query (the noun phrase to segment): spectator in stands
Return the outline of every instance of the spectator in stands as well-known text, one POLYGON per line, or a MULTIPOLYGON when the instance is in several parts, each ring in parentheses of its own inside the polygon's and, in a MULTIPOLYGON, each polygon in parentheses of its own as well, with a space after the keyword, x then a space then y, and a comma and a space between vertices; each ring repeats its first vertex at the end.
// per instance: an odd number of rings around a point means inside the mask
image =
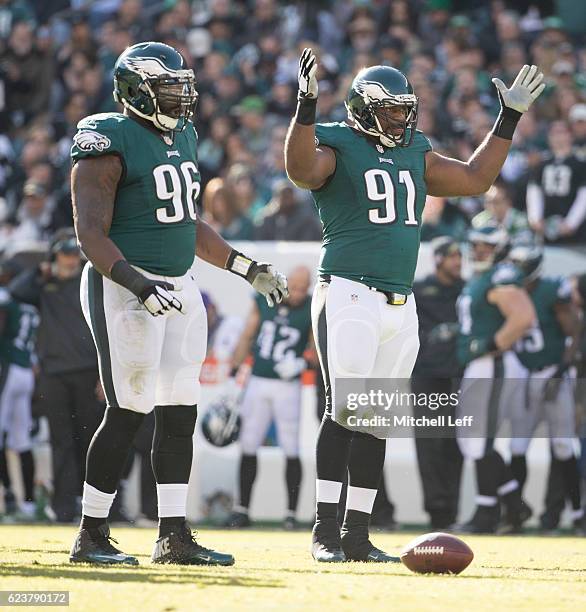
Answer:
POLYGON ((239 212, 232 187, 226 180, 214 177, 206 186, 203 196, 203 210, 206 221, 228 240, 251 240, 254 230, 252 222, 249 218, 239 212))
POLYGON ((79 293, 81 274, 81 258, 72 229, 56 232, 51 244, 49 260, 31 270, 27 270, 13 280, 9 287, 11 293, 16 300, 36 306, 41 316, 37 348, 40 370, 37 392, 42 413, 49 419, 53 462, 53 508, 58 522, 72 522, 79 517, 81 496, 86 454, 90 441, 102 418, 104 409, 96 396, 96 384, 98 380, 97 357, 89 329, 82 315, 79 293))
POLYGON ((575 104, 570 110, 569 115, 569 120, 574 139, 574 152, 579 159, 586 159, 586 103, 575 104))
POLYGON ((49 195, 47 186, 31 180, 24 185, 22 202, 17 211, 13 224, 13 228, 9 235, 5 249, 7 253, 14 252, 25 243, 39 242, 47 239, 52 229, 52 215, 55 203, 53 198, 49 195))
POLYGON ((298 191, 288 180, 283 179, 274 184, 273 197, 262 212, 259 218, 259 223, 255 233, 255 240, 267 240, 316 241, 321 240, 321 229, 315 212, 302 200, 298 191))
POLYGON ((513 208, 512 201, 509 190, 504 182, 498 180, 489 190, 486 194, 484 200, 484 204, 485 210, 477 215, 472 220, 472 228, 477 229, 490 225, 495 225, 501 227, 506 230, 511 240, 519 242, 531 242, 532 235, 526 215, 522 212, 513 208))
POLYGON ((551 150, 532 174, 527 190, 527 209, 529 222, 533 230, 550 242, 586 242, 586 160, 578 158, 572 151, 572 134, 567 124, 562 121, 554 121, 548 130, 548 142, 551 150))
POLYGON ((465 240, 468 230, 469 222, 466 216, 458 206, 445 198, 441 197, 428 196, 426 200, 423 216, 423 222, 421 234, 421 240, 428 241, 440 236, 449 236, 459 241, 465 240))

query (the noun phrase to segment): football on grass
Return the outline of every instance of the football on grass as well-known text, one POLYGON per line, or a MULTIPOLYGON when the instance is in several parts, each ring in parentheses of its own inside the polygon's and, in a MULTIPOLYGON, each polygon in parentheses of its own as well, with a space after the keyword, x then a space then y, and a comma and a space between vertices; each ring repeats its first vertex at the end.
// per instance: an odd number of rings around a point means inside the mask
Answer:
POLYGON ((419 573, 433 573, 442 574, 446 573, 459 574, 470 564, 474 557, 472 550, 464 541, 450 534, 438 532, 425 534, 416 538, 403 548, 400 558, 404 565, 414 572, 419 573))

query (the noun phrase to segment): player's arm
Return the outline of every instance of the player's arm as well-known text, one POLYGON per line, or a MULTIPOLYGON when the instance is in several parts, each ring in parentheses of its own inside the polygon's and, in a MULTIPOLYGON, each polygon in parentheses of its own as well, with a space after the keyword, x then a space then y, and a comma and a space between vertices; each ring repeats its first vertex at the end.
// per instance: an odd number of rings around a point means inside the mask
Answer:
POLYGON ((208 263, 231 272, 246 279, 253 287, 257 291, 265 297, 269 306, 274 306, 288 296, 287 282, 286 277, 274 269, 271 264, 263 262, 257 262, 232 248, 208 223, 198 216, 197 225, 196 255, 208 263))
POLYGON ((580 346, 580 342, 582 331, 582 322, 578 311, 575 305, 571 302, 557 302, 554 307, 557 320, 564 334, 569 340, 564 353, 563 362, 564 367, 573 363, 580 346))
POLYGON ((298 78, 299 82, 298 101, 296 113, 290 124, 285 143, 285 166, 288 176, 298 187, 306 189, 319 189, 336 170, 336 159, 334 151, 328 147, 316 147, 315 126, 318 86, 315 74, 317 70, 317 61, 311 49, 306 48, 300 59, 298 78))
POLYGON ((231 361, 231 371, 234 375, 236 371, 244 361, 250 352, 254 340, 258 332, 260 325, 260 311, 255 301, 248 316, 243 330, 239 338, 234 350, 231 361))
POLYGON ((495 304, 505 319, 504 323, 495 334, 493 339, 494 349, 502 352, 511 348, 515 342, 521 338, 537 319, 536 312, 529 296, 525 290, 514 285, 503 285, 492 288, 487 295, 488 303, 495 304))
POLYGON ((78 242, 86 256, 98 272, 131 291, 153 316, 163 315, 173 308, 182 311, 182 305, 169 291, 174 289, 172 284, 162 281, 149 279, 132 267, 112 240, 108 237, 112 221, 117 189, 122 175, 122 163, 117 155, 104 155, 93 158, 83 158, 74 165, 71 175, 71 186, 74 224, 78 242))
POLYGON ((497 88, 501 107, 500 113, 492 130, 472 155, 466 162, 443 156, 435 152, 427 152, 425 178, 429 195, 438 196, 456 196, 475 195, 486 192, 498 175, 506 158, 511 145, 513 134, 517 124, 523 113, 527 111, 533 102, 541 93, 545 86, 542 82, 543 76, 536 66, 523 66, 511 87, 507 89, 503 82, 495 78, 493 82, 497 88))

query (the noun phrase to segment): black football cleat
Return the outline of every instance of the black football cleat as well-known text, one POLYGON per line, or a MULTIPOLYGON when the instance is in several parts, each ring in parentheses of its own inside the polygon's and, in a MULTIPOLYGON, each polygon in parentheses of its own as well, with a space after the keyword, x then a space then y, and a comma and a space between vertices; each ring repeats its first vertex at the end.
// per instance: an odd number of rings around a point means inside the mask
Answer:
POLYGON ((506 507, 503 519, 496 530, 499 535, 516 534, 522 533, 524 523, 531 517, 533 513, 531 508, 524 500, 520 499, 518 504, 506 507))
POLYGON ((224 527, 233 528, 247 528, 251 526, 251 522, 248 514, 243 512, 233 512, 224 524, 224 527))
POLYGON ((204 547, 197 543, 194 534, 186 521, 177 530, 161 537, 156 541, 152 555, 152 562, 160 564, 194 565, 217 566, 229 566, 233 565, 235 561, 232 555, 215 551, 204 547))
POLYGON ((286 531, 294 531, 298 529, 298 524, 296 520, 293 516, 288 516, 284 519, 283 524, 283 529, 286 531))
POLYGON ((491 506, 478 506, 471 520, 464 524, 457 527, 456 531, 460 533, 479 534, 495 534, 499 525, 500 513, 500 508, 498 504, 491 506))
POLYGON ((348 561, 353 561, 383 563, 400 563, 400 558, 391 556, 385 552, 377 548, 370 542, 367 529, 360 528, 342 532, 341 539, 342 546, 345 556, 348 561))
POLYGON ((102 565, 127 565, 138 566, 138 560, 134 557, 124 553, 111 544, 112 541, 117 542, 110 535, 109 527, 106 523, 95 529, 80 529, 74 542, 71 551, 69 559, 70 563, 86 563, 102 565))
POLYGON ((346 557, 342 548, 338 523, 335 519, 325 521, 316 521, 312 531, 312 556, 317 562, 330 563, 346 562, 346 557))

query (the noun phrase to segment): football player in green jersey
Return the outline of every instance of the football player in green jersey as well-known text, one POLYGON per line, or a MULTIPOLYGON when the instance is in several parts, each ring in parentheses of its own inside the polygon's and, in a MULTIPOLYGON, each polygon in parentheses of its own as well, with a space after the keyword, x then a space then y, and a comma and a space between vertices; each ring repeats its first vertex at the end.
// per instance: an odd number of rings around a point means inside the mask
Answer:
POLYGON ((475 460, 477 483, 476 510, 471 520, 463 526, 461 530, 477 533, 492 533, 498 529, 501 516, 499 496, 503 502, 507 512, 499 529, 503 531, 519 530, 523 521, 528 518, 529 510, 521 500, 519 486, 513 475, 510 467, 494 447, 494 439, 500 425, 522 401, 523 386, 518 383, 525 373, 512 349, 515 344, 536 320, 534 308, 522 284, 523 280, 520 270, 504 259, 510 247, 507 234, 504 229, 488 226, 470 232, 469 237, 474 274, 465 286, 457 303, 460 330, 457 342, 458 358, 465 368, 461 384, 459 404, 457 410, 457 417, 472 417, 472 426, 457 428, 458 443, 464 457, 475 460))
POLYGON ((35 514, 34 491, 34 462, 31 437, 32 421, 31 403, 34 387, 33 357, 39 320, 38 310, 33 306, 16 301, 2 285, 8 282, 21 268, 14 259, 0 263, 0 481, 4 487, 5 510, 7 514, 16 512, 18 508, 11 487, 6 458, 6 449, 12 450, 19 456, 24 492, 24 500, 20 508, 21 517, 30 520, 35 514))
POLYGON ((253 363, 251 375, 245 390, 240 411, 242 421, 239 439, 242 453, 240 465, 240 499, 227 525, 234 527, 250 526, 248 510, 257 469, 257 452, 264 440, 271 422, 276 424, 278 442, 286 457, 286 483, 288 495, 287 513, 284 524, 285 529, 293 529, 296 525, 295 516, 301 479, 301 463, 299 457, 299 427, 301 400, 301 374, 308 367, 303 355, 306 349, 313 347, 311 331, 311 299, 308 293, 310 286, 310 271, 304 266, 292 270, 288 277, 290 297, 276 309, 269 309, 260 299, 256 298, 233 356, 233 367, 238 368, 252 348, 253 363))
POLYGON ((484 193, 495 180, 507 156, 516 124, 544 88, 543 76, 535 66, 524 66, 510 88, 494 78, 502 109, 494 127, 468 161, 452 160, 433 151, 430 142, 417 128, 418 99, 403 72, 387 66, 364 67, 353 79, 346 102, 349 117, 345 122, 315 125, 318 94, 317 60, 311 49, 305 49, 300 59, 298 105, 285 144, 286 169, 290 179, 299 186, 311 190, 323 227, 323 247, 319 265, 320 281, 316 287, 313 304, 314 328, 329 404, 317 441, 317 508, 312 550, 315 560, 329 562, 352 560, 389 562, 395 560, 370 544, 368 533, 369 521, 384 462, 385 442, 365 433, 354 433, 335 420, 343 411, 336 410, 335 381, 337 377, 409 378, 418 352, 417 314, 411 288, 418 255, 421 220, 426 195, 457 196, 484 193), (347 509, 341 533, 335 516, 346 468, 349 472, 347 509))
MULTIPOLYGON (((526 401, 518 406, 512 415, 511 464, 514 474, 522 490, 527 474, 525 455, 534 432, 541 421, 547 421, 551 445, 550 483, 554 477, 562 482, 566 499, 570 502, 574 528, 583 534, 585 525, 581 502, 579 469, 574 450, 576 418, 573 383, 569 373, 579 347, 582 326, 577 310, 571 299, 572 288, 569 279, 561 277, 543 277, 541 273, 543 254, 542 248, 537 246, 519 246, 512 249, 507 258, 523 271, 525 285, 537 314, 537 321, 517 343, 515 349, 522 364, 527 368, 526 401)), ((541 518, 541 526, 548 531, 557 528, 562 508, 557 507, 557 501, 548 494, 545 501, 545 510, 541 518)))
POLYGON ((101 381, 107 400, 106 414, 89 447, 82 504, 83 518, 69 558, 73 562, 137 565, 137 560, 111 545, 107 518, 131 443, 146 413, 155 410, 155 431, 152 454, 153 469, 157 483, 159 514, 159 536, 151 559, 156 563, 232 565, 234 557, 204 548, 195 541, 185 520, 188 482, 192 463, 192 437, 196 420, 199 391, 199 374, 206 348, 206 315, 192 268, 195 256, 243 277, 273 305, 287 295, 286 280, 268 264, 255 262, 234 250, 196 214, 196 201, 200 191, 200 176, 197 163, 197 134, 191 121, 198 97, 193 73, 176 50, 162 43, 150 42, 132 45, 119 56, 114 69, 114 98, 124 106, 124 112, 89 116, 79 123, 71 153, 73 164, 71 180, 75 227, 79 243, 89 261, 82 277, 81 296, 83 310, 98 350, 101 381))

